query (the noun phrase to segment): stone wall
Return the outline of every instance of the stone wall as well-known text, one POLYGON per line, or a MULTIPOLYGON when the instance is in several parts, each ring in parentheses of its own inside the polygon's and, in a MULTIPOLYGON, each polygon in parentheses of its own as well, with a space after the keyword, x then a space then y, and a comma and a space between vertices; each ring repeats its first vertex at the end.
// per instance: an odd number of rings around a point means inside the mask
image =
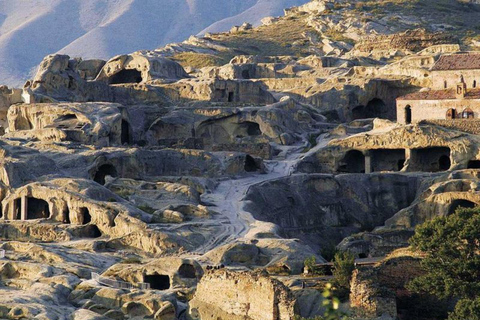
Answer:
POLYGON ((423 120, 445 120, 447 111, 451 108, 455 109, 459 114, 468 107, 474 112, 474 118, 480 118, 480 100, 474 99, 450 99, 446 100, 397 100, 397 123, 406 124, 406 109, 409 105, 411 108, 411 123, 417 123, 423 120))
POLYGON ((369 317, 378 317, 382 316, 386 319, 396 319, 398 314, 397 307, 398 301, 411 295, 405 287, 412 279, 422 274, 420 263, 420 259, 409 253, 399 257, 391 258, 374 267, 367 266, 361 267, 354 271, 351 283, 350 305, 358 315, 369 317))
POLYGON ((452 70, 450 71, 432 71, 432 79, 433 81, 432 88, 439 90, 449 88, 456 88, 457 83, 459 83, 462 75, 463 77, 468 89, 475 88, 480 88, 480 70, 452 70))
POLYGON ((190 309, 189 311, 190 319, 211 319, 248 320, 291 320, 294 316, 294 300, 287 287, 277 280, 262 275, 244 272, 234 272, 224 269, 207 272, 199 283, 194 298, 190 302, 190 309))

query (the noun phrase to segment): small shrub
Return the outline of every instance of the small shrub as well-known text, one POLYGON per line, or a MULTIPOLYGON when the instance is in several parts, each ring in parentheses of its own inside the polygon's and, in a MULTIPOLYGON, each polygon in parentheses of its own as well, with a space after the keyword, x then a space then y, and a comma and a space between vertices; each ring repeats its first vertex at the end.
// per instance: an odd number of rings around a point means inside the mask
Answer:
POLYGON ((305 259, 304 264, 304 266, 308 269, 310 273, 313 273, 315 268, 316 263, 316 259, 313 255, 305 259))
POLYGON ((141 264, 141 260, 137 257, 128 257, 130 258, 126 258, 121 261, 122 264, 141 264))
POLYGON ((347 299, 350 292, 350 283, 355 266, 355 258, 353 254, 348 251, 340 251, 335 254, 333 272, 335 289, 335 293, 341 300, 347 299))

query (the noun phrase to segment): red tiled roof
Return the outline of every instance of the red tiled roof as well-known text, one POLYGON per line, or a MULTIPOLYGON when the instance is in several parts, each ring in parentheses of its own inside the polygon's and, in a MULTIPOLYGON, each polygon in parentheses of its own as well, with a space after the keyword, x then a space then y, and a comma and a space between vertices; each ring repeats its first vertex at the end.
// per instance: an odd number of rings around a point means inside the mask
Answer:
POLYGON ((442 55, 431 69, 433 71, 463 70, 480 69, 480 54, 472 53, 465 53, 461 54, 442 55))
MULTIPOLYGON (((451 100, 456 99, 455 89, 447 89, 445 90, 432 90, 413 93, 403 96, 398 98, 398 100, 451 100)), ((471 89, 466 92, 465 99, 480 99, 480 89, 471 89)))

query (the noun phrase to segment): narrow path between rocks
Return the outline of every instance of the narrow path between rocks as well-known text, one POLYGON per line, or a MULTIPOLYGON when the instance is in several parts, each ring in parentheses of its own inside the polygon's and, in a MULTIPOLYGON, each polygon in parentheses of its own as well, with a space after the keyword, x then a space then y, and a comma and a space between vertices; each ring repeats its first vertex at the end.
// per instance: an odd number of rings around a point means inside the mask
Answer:
POLYGON ((326 139, 326 134, 322 134, 317 139, 317 145, 304 154, 303 151, 308 145, 305 143, 301 145, 289 146, 280 146, 282 151, 272 160, 264 161, 267 170, 266 174, 257 174, 239 179, 232 179, 221 182, 213 193, 202 195, 202 201, 211 205, 211 208, 219 213, 213 219, 221 220, 221 231, 196 250, 197 254, 203 254, 219 246, 227 244, 244 237, 250 230, 252 226, 256 221, 250 213, 243 210, 243 200, 250 187, 257 185, 261 183, 286 177, 292 174, 300 160, 326 146, 330 139, 326 139))

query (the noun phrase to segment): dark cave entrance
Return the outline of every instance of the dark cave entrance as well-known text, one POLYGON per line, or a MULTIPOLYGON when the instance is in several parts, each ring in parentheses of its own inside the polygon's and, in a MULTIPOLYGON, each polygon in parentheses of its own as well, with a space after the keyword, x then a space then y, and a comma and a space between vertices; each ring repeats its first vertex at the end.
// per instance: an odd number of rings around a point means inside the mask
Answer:
POLYGON ((404 149, 375 149, 370 151, 372 160, 372 172, 391 171, 400 171, 403 169, 406 158, 406 153, 404 149))
POLYGON ((71 223, 70 218, 70 211, 68 207, 69 206, 65 206, 64 210, 63 208, 62 217, 62 222, 65 224, 69 224, 71 223))
POLYGON ((14 200, 14 205, 15 215, 14 219, 17 220, 21 220, 21 198, 18 198, 14 200))
POLYGON ((101 166, 100 166, 95 174, 94 178, 93 180, 98 183, 102 185, 105 185, 105 180, 106 176, 116 177, 118 176, 117 171, 113 165, 109 164, 105 164, 101 166))
POLYGON ((151 289, 162 290, 166 290, 170 288, 170 277, 167 275, 161 275, 157 273, 156 273, 152 275, 146 275, 145 274, 143 283, 149 283, 151 288, 151 289))
POLYGON ((246 172, 254 172, 258 170, 259 169, 258 165, 253 157, 249 155, 246 155, 244 168, 246 172))
POLYGON ((98 227, 96 225, 92 224, 88 225, 87 225, 84 230, 84 237, 87 238, 98 238, 102 236, 102 234, 98 227))
POLYGON ((388 114, 388 111, 385 103, 382 99, 374 98, 368 102, 366 106, 360 105, 352 109, 352 116, 353 120, 359 119, 378 118, 386 118, 388 114))
POLYGON ((49 205, 45 200, 34 198, 28 198, 27 201, 27 215, 26 219, 29 220, 47 218, 49 218, 50 214, 49 205))
POLYGON ((228 102, 234 102, 234 98, 235 98, 234 96, 234 92, 229 92, 228 95, 228 102))
POLYGON ((129 122, 123 119, 122 118, 121 129, 121 144, 129 144, 131 143, 130 132, 130 126, 129 122))
POLYGON ((242 73, 242 78, 245 79, 251 79, 250 73, 249 70, 243 70, 242 73))
POLYGON ((445 155, 442 155, 439 160, 439 171, 446 171, 450 169, 451 163, 450 157, 445 155))
POLYGON ((474 208, 478 206, 477 204, 471 201, 462 199, 457 199, 452 202, 448 210, 448 215, 455 213, 455 211, 459 208, 474 208))
POLYGON ((360 151, 356 150, 350 150, 345 154, 344 158, 340 161, 339 166, 337 170, 340 173, 365 173, 365 158, 364 154, 360 151))
POLYGON ((434 172, 445 171, 449 170, 451 166, 450 153, 450 148, 446 147, 430 147, 432 148, 416 149, 412 149, 412 155, 410 159, 410 169, 413 171, 430 172, 434 172))
POLYGON ((109 84, 123 84, 134 83, 138 83, 142 82, 142 77, 141 72, 135 69, 125 69, 113 75, 109 78, 109 84))
POLYGON ((79 219, 80 224, 85 225, 91 222, 92 218, 89 212, 88 208, 84 207, 82 208, 80 208, 80 215, 79 219))
POLYGON ((480 169, 480 160, 470 160, 468 163, 467 168, 470 169, 480 169))
POLYGON ((254 122, 246 122, 247 128, 247 134, 250 136, 258 136, 262 134, 259 124, 254 122))
POLYGON ((184 264, 181 265, 178 271, 178 274, 183 278, 187 278, 191 279, 196 278, 196 271, 194 266, 193 265, 184 263, 184 264))

